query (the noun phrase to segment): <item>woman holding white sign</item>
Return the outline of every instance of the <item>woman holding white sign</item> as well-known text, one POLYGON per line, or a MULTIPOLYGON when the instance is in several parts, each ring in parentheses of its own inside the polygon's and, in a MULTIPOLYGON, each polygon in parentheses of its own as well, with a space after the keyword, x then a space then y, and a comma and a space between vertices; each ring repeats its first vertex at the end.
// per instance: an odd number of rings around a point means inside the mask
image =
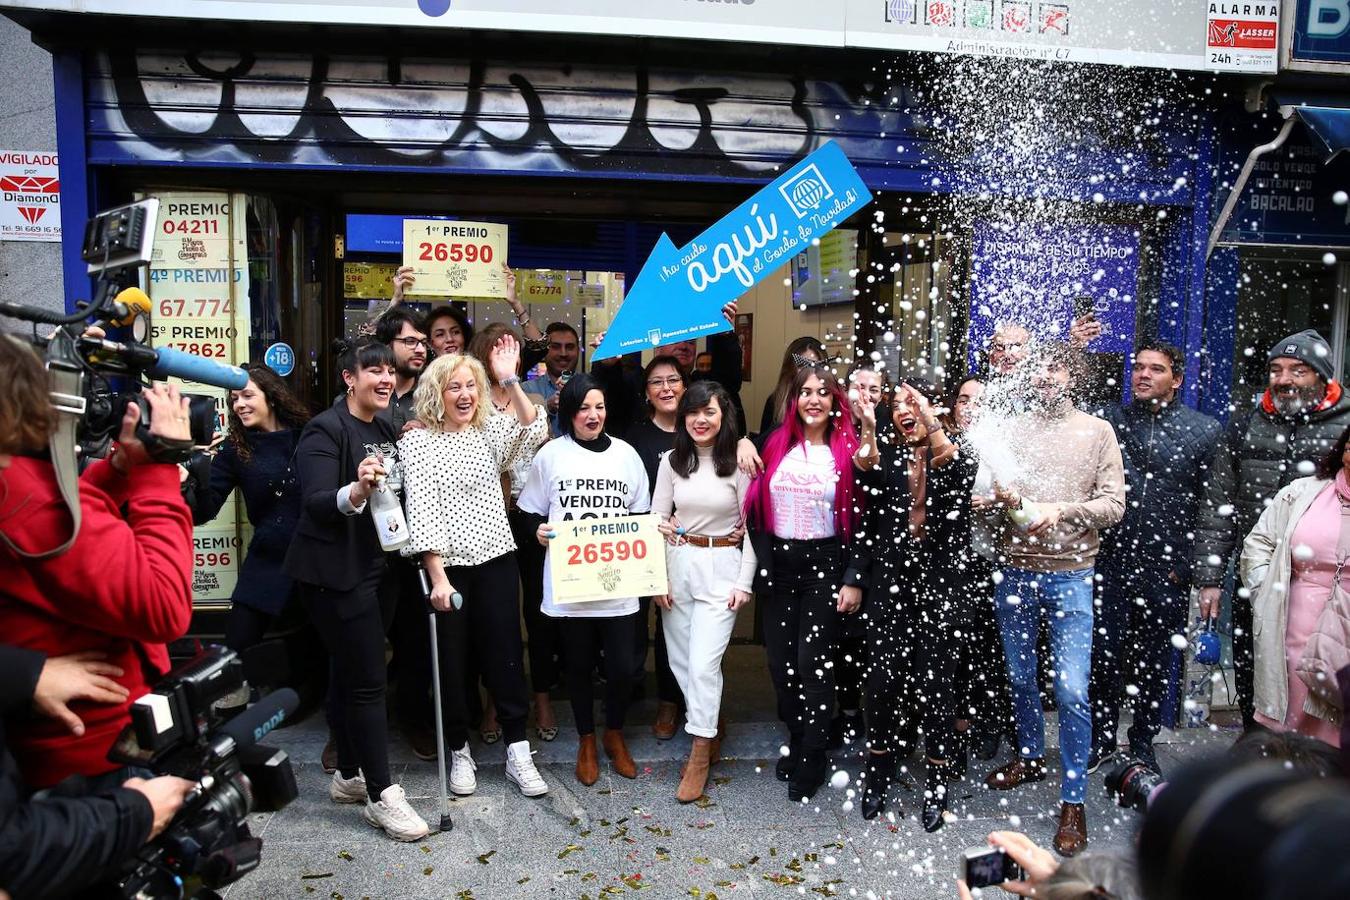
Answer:
POLYGON ((665 618, 664 635, 671 667, 686 701, 686 729, 694 738, 676 795, 682 804, 697 800, 704 792, 718 729, 723 679, 721 665, 739 610, 750 601, 756 560, 752 546, 742 546, 741 520, 751 481, 737 466, 737 416, 730 394, 716 382, 693 383, 681 398, 676 417, 678 423, 673 450, 660 461, 651 511, 663 519, 661 530, 668 538, 669 593, 655 598, 665 618))
POLYGON ((635 629, 640 604, 637 597, 558 603, 554 596, 550 567, 567 563, 554 558, 549 542, 557 535, 549 524, 576 519, 604 519, 648 512, 650 505, 648 478, 640 456, 627 442, 605 435, 606 397, 594 377, 583 373, 573 376, 559 394, 558 423, 563 436, 548 443, 538 452, 517 506, 535 517, 537 540, 546 548, 543 613, 558 620, 566 652, 566 678, 579 739, 575 775, 582 784, 593 785, 599 776, 595 730, 592 674, 598 653, 603 647, 605 676, 605 730, 603 745, 616 773, 635 779, 637 770, 622 735, 636 662, 635 629))
POLYGON ((415 391, 415 413, 425 428, 408 431, 400 441, 410 538, 407 552, 421 559, 431 582, 431 604, 446 615, 436 617, 443 658, 438 662, 446 685, 442 695, 448 743, 453 749, 449 787, 457 794, 466 795, 476 791, 475 764, 469 752, 464 682, 467 641, 491 651, 479 655, 482 675, 496 703, 507 746, 506 776, 527 796, 539 796, 549 790, 533 763, 526 732, 528 705, 520 631, 515 544, 503 499, 501 480, 522 456, 531 455, 547 438, 547 416, 522 392, 517 371, 520 348, 513 335, 500 336, 487 355, 496 380, 508 396, 513 415, 493 415, 488 376, 478 359, 459 354, 437 358, 424 372, 415 391))

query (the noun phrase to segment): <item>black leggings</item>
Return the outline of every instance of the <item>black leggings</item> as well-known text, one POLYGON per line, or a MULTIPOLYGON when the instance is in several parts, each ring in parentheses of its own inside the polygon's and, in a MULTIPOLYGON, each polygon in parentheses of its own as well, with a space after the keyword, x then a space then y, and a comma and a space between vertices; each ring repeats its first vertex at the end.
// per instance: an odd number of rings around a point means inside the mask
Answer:
POLYGON ((514 553, 507 553, 474 567, 448 566, 445 572, 450 583, 464 598, 462 609, 436 614, 442 683, 442 705, 447 741, 454 750, 467 744, 469 719, 465 698, 469 670, 466 664, 470 642, 477 650, 478 669, 495 702, 505 741, 508 745, 526 740, 527 690, 525 682, 517 587, 518 575, 514 553))
POLYGON ((224 645, 236 652, 242 658, 246 650, 260 643, 268 630, 277 617, 273 615, 235 601, 231 607, 226 618, 224 640, 224 645))
POLYGON ((517 548, 516 557, 521 587, 522 603, 528 642, 531 688, 536 693, 547 693, 560 682, 560 644, 557 620, 544 614, 541 609, 543 588, 545 549, 539 544, 536 534, 538 518, 512 508, 509 517, 517 548))
POLYGON ((382 559, 353 590, 346 592, 301 583, 300 597, 332 661, 330 717, 338 754, 338 768, 344 777, 354 777, 359 769, 365 774, 368 796, 375 801, 391 783, 388 755, 388 734, 386 708, 385 626, 393 605, 382 603, 379 589, 386 569, 382 559), (356 610, 345 619, 337 613, 339 605, 356 610))
POLYGON ((805 751, 826 751, 835 699, 835 677, 832 662, 840 625, 836 602, 843 565, 839 540, 791 541, 773 538, 773 586, 764 604, 763 628, 770 673, 776 691, 779 717, 794 738, 800 738, 805 751))
POLYGON ((899 593, 891 593, 888 584, 873 592, 869 605, 870 663, 867 681, 868 733, 871 750, 883 752, 900 750, 899 743, 915 732, 916 718, 923 729, 927 754, 933 760, 949 760, 954 731, 957 648, 953 606, 928 588, 902 585, 899 593))
POLYGON ((565 663, 568 689, 578 735, 585 736, 595 732, 593 674, 597 652, 603 648, 605 679, 605 717, 606 729, 623 729, 630 697, 636 649, 633 637, 639 612, 627 615, 608 617, 565 617, 557 619, 560 635, 568 647, 565 663))
POLYGON ((396 718, 403 729, 431 727, 432 705, 430 694, 432 673, 427 617, 429 608, 422 590, 419 567, 403 559, 391 563, 397 599, 393 622, 389 634, 397 681, 393 705, 396 718))
POLYGON ((987 733, 998 734, 1014 734, 1012 711, 1001 637, 996 619, 993 595, 992 567, 985 559, 974 557, 956 563, 960 576, 947 581, 949 595, 957 608, 955 615, 962 635, 958 642, 958 656, 956 670, 955 715, 957 719, 973 720, 972 725, 987 733))

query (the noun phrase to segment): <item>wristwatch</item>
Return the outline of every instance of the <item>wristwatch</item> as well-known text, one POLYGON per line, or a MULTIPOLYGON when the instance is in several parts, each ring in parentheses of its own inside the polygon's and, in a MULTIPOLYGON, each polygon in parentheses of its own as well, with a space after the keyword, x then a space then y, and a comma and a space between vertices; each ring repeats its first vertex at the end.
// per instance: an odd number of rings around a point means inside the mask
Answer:
POLYGON ((500 381, 500 386, 507 388, 521 383, 521 379, 517 376, 511 376, 500 381))

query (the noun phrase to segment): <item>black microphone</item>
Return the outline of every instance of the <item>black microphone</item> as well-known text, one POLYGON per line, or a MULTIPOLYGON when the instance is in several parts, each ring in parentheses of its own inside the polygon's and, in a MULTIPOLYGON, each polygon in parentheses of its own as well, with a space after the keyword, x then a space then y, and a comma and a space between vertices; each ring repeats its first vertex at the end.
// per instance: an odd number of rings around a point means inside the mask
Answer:
POLYGON ((257 743, 294 713, 299 705, 299 698, 295 691, 289 688, 282 688, 269 694, 252 707, 232 718, 218 729, 218 733, 232 738, 239 750, 257 743))

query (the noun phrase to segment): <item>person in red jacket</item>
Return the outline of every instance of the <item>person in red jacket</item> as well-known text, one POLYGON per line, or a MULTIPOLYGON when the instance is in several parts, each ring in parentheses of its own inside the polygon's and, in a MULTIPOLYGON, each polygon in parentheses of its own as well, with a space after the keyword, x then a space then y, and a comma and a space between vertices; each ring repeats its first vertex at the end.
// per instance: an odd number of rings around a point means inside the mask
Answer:
MULTIPOLYGON (((82 703, 71 708, 84 722, 83 734, 73 736, 61 722, 43 719, 8 737, 26 783, 34 789, 50 786, 70 775, 103 776, 120 768, 106 757, 121 730, 130 721, 129 706, 170 669, 166 644, 187 632, 192 610, 192 517, 180 494, 177 466, 153 462, 135 434, 139 413, 134 404, 124 413, 118 445, 109 458, 91 464, 79 481, 81 521, 76 541, 67 551, 45 559, 30 557, 59 547, 70 535, 73 520, 59 492, 54 469, 43 453, 55 421, 44 366, 28 346, 8 336, 0 338, 0 381, 8 394, 0 407, 0 632, 8 644, 56 656, 93 651, 124 673, 115 679, 128 691, 124 702, 113 704, 82 703)), ((150 432, 166 439, 189 439, 188 402, 174 386, 159 384, 143 392, 150 409, 150 432)))

